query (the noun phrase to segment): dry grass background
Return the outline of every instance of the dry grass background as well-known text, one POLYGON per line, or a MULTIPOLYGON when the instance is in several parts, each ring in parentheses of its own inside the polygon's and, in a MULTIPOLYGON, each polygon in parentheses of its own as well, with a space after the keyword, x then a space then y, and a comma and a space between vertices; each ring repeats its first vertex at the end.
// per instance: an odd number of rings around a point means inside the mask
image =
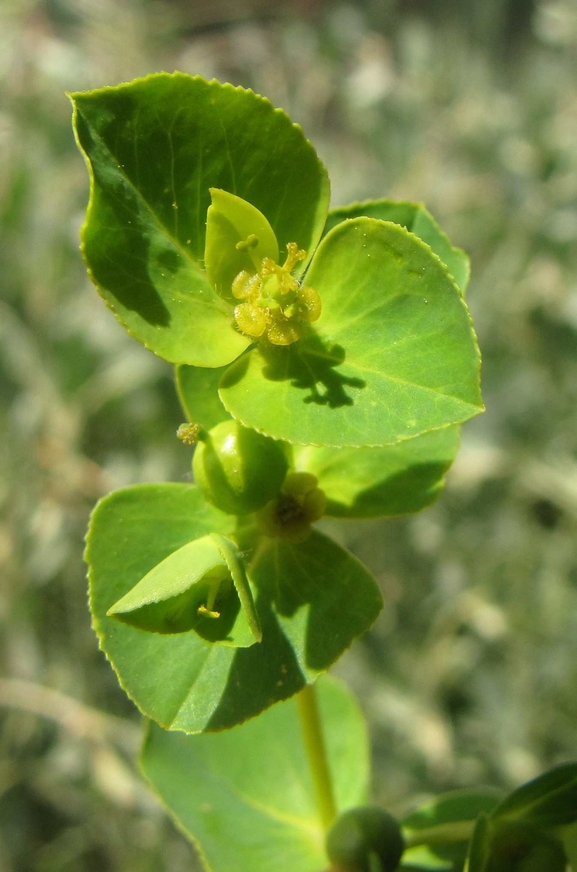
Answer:
POLYGON ((371 566, 382 585, 388 605, 376 626, 337 668, 358 694, 371 725, 375 762, 375 798, 400 812, 416 798, 456 786, 490 783, 512 787, 555 763, 577 757, 577 33, 577 8, 572 0, 410 0, 365 0, 361 2, 169 2, 165 0, 1 0, 0 7, 0 588, 0 867, 3 872, 179 872, 197 868, 193 853, 142 785, 132 763, 140 721, 96 647, 86 607, 82 538, 91 506, 106 491, 137 481, 190 480, 188 453, 173 436, 181 417, 173 389, 171 369, 126 336, 88 283, 78 252, 78 232, 87 196, 85 169, 73 142, 64 92, 123 81, 159 69, 179 69, 252 87, 299 120, 330 169, 334 203, 381 195, 423 200, 474 263, 469 297, 483 348, 486 415, 465 427, 462 450, 440 502, 414 519, 326 526, 371 566))

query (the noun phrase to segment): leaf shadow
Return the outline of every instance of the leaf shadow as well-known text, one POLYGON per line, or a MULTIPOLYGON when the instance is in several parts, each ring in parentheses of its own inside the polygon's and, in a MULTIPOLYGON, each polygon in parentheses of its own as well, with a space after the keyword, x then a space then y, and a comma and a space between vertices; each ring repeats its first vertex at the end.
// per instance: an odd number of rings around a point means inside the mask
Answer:
MULTIPOLYGON (((172 318, 150 276, 151 246, 146 228, 140 219, 141 205, 133 185, 119 174, 115 178, 115 185, 110 185, 111 167, 111 155, 106 143, 94 135, 80 112, 76 120, 78 136, 85 152, 90 155, 94 182, 92 190, 90 211, 95 217, 85 225, 83 232, 83 244, 93 281, 124 308, 133 311, 153 327, 168 327, 172 318)), ((170 263, 161 260, 159 265, 167 269, 173 264, 174 252, 170 263)))
POLYGON ((205 728, 209 731, 226 729, 257 715, 272 704, 287 699, 303 688, 306 682, 291 644, 282 631, 268 595, 264 592, 259 592, 256 603, 264 639, 248 648, 237 648, 228 673, 226 684, 220 696, 220 701, 205 728))
POLYGON ((366 571, 359 572, 353 557, 322 534, 313 531, 305 542, 294 544, 283 543, 278 540, 270 540, 250 575, 259 591, 259 601, 268 603, 276 615, 283 633, 300 652, 306 668, 316 671, 325 671, 349 648, 354 638, 365 632, 374 621, 382 607, 382 596, 372 576, 366 571), (283 567, 285 571, 280 575, 277 567, 283 567))
MULTIPOLYGON (((266 380, 276 382, 290 382, 295 389, 308 392, 303 399, 304 403, 327 407, 333 409, 354 405, 354 398, 346 388, 359 390, 366 387, 366 383, 360 378, 346 376, 337 369, 346 361, 346 351, 342 346, 325 342, 311 329, 306 336, 289 346, 277 346, 265 341, 260 342, 257 352, 264 362, 262 374, 266 380)), ((226 372, 221 383, 221 387, 230 387, 240 380, 245 373, 250 361, 250 355, 245 355, 226 372)))
POLYGON ((328 499, 326 514, 335 517, 395 517, 419 511, 429 505, 440 494, 444 481, 444 477, 453 458, 446 461, 410 464, 406 469, 384 476, 380 481, 359 491, 351 503, 341 502, 332 498, 328 499))
POLYGON ((308 335, 301 340, 286 348, 274 346, 269 343, 263 345, 261 352, 266 363, 263 373, 264 377, 272 381, 283 381, 290 379, 292 386, 300 390, 311 391, 304 399, 304 403, 327 406, 332 409, 355 404, 352 396, 346 392, 346 388, 362 389, 367 385, 362 379, 347 377, 337 370, 346 360, 346 351, 341 345, 324 343, 312 329, 308 335))

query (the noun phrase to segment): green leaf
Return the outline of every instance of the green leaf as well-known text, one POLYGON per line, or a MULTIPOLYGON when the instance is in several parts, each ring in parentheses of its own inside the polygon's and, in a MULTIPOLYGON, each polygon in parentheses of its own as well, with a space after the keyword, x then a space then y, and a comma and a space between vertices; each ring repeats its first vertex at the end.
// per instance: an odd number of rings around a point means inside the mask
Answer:
POLYGON ((502 791, 490 788, 479 788, 471 790, 458 790, 441 795, 417 808, 402 820, 403 832, 407 841, 416 846, 408 848, 403 855, 402 869, 435 870, 450 870, 450 872, 460 872, 466 859, 472 824, 481 812, 489 813, 497 806, 503 795, 502 791))
POLYGON ((251 204, 241 198, 222 190, 210 188, 212 203, 208 210, 206 235, 205 264, 208 279, 213 289, 227 300, 234 301, 231 289, 233 281, 241 271, 248 271, 251 275, 260 269, 263 258, 268 257, 276 263, 279 259, 279 248, 274 232, 265 216, 251 204))
POLYGON ((374 578, 360 561, 325 535, 313 530, 308 539, 298 544, 289 544, 277 539, 263 538, 248 569, 249 578, 259 588, 259 596, 272 600, 278 621, 298 660, 299 666, 309 683, 315 680, 319 672, 328 669, 344 652, 355 638, 368 630, 382 609, 382 597, 374 578))
POLYGON ((186 75, 160 73, 116 87, 72 94, 76 138, 87 162, 91 184, 90 201, 81 243, 90 274, 104 299, 129 332, 160 356, 172 362, 206 366, 222 366, 236 358, 251 342, 233 327, 232 308, 210 288, 203 266, 207 214, 212 186, 246 199, 266 216, 282 246, 293 240, 312 254, 324 227, 329 193, 326 171, 300 130, 281 110, 275 110, 267 100, 241 88, 186 75))
POLYGON ((369 218, 360 218, 341 223, 326 236, 317 251, 305 281, 319 292, 322 302, 322 315, 308 335, 286 348, 262 343, 233 364, 222 377, 220 395, 227 410, 245 426, 255 428, 274 438, 306 445, 341 447, 374 447, 395 443, 469 419, 483 410, 479 384, 479 353, 468 311, 457 287, 432 251, 403 227, 369 218))
POLYGON ((192 541, 171 554, 153 568, 126 594, 108 610, 107 615, 116 617, 129 625, 153 632, 172 634, 193 630, 206 640, 245 648, 261 640, 262 635, 249 584, 233 544, 214 533, 192 541))
POLYGON ((325 228, 325 234, 335 226, 344 220, 364 216, 393 222, 401 225, 427 243, 448 269, 461 291, 465 293, 470 277, 470 262, 466 252, 453 246, 447 236, 439 227, 434 219, 422 204, 406 202, 398 202, 382 199, 352 204, 329 211, 325 228))
POLYGON ((297 471, 310 472, 318 478, 318 485, 325 493, 328 500, 326 514, 340 517, 363 518, 383 516, 395 516, 418 511, 431 504, 438 496, 443 488, 445 474, 455 458, 459 445, 459 427, 452 427, 382 448, 335 449, 294 446, 294 466, 297 471))
MULTIPOLYGON (((151 724, 140 759, 143 773, 180 828, 196 843, 207 869, 217 872, 318 872, 327 866, 322 825, 316 806, 314 790, 302 742, 296 703, 292 700, 272 707, 260 717, 230 731, 190 737, 165 732, 151 724)), ((337 807, 341 811, 366 801, 369 766, 368 738, 363 716, 349 691, 333 679, 326 677, 318 682, 319 703, 337 807)))
POLYGON ((208 430, 231 417, 224 407, 218 393, 220 381, 227 367, 213 368, 180 365, 175 368, 177 389, 182 407, 189 421, 199 424, 208 430))
POLYGON ((488 815, 482 811, 478 818, 473 833, 469 847, 465 868, 465 872, 485 872, 488 868, 491 858, 491 840, 492 836, 491 825, 488 815))
POLYGON ((495 820, 508 819, 516 820, 539 827, 553 827, 567 825, 577 821, 577 763, 569 763, 557 767, 521 786, 503 800, 494 813, 495 820))
POLYGON ((278 701, 290 697, 329 666, 375 618, 381 606, 379 590, 366 569, 344 549, 317 533, 300 546, 283 546, 280 551, 287 560, 286 573, 271 565, 269 557, 276 550, 272 540, 264 539, 262 549, 258 548, 250 578, 258 591, 256 607, 263 635, 262 642, 243 649, 208 642, 192 631, 167 636, 128 626, 106 613, 159 563, 191 542, 212 533, 233 539, 235 519, 208 505, 197 488, 188 484, 139 485, 115 492, 102 500, 92 515, 87 541, 86 560, 89 566, 90 607, 101 647, 116 671, 121 686, 144 714, 167 728, 193 732, 219 730, 243 722, 278 701), (285 585, 294 585, 294 592, 283 590, 285 585))

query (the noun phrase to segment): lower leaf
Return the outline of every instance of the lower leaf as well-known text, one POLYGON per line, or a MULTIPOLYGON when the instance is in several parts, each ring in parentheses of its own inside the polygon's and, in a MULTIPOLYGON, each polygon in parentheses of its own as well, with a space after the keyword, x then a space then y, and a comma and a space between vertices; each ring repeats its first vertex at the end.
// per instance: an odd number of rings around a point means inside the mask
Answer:
MULTIPOLYGON (((197 845, 206 868, 215 872, 314 872, 327 868, 323 831, 304 748, 300 739, 297 706, 293 700, 272 707, 260 717, 232 730, 209 735, 185 736, 165 732, 153 724, 149 726, 141 757, 142 771, 154 790, 181 828, 197 845)), ((368 740, 364 719, 352 695, 340 682, 324 676, 318 683, 320 709, 338 811, 366 802, 369 763, 368 740)))

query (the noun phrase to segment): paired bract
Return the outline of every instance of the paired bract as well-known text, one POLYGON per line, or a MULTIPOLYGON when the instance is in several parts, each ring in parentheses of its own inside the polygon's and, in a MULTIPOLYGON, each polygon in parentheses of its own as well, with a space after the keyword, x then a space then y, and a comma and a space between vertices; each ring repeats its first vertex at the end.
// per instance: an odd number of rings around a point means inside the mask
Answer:
POLYGON ((481 411, 478 349, 464 297, 469 264, 420 205, 377 200, 330 211, 327 171, 297 125, 254 92, 187 75, 161 73, 123 85, 72 95, 77 140, 88 164, 92 191, 81 244, 92 280, 120 322, 148 348, 176 366, 179 395, 190 423, 178 430, 185 443, 199 440, 194 460, 195 486, 180 484, 130 487, 105 498, 93 513, 87 547, 94 626, 124 688, 146 714, 166 727, 196 732, 232 726, 293 694, 326 670, 375 619, 383 602, 374 578, 350 553, 311 526, 324 514, 345 517, 376 517, 418 511, 436 498, 457 449, 459 424, 481 411))

